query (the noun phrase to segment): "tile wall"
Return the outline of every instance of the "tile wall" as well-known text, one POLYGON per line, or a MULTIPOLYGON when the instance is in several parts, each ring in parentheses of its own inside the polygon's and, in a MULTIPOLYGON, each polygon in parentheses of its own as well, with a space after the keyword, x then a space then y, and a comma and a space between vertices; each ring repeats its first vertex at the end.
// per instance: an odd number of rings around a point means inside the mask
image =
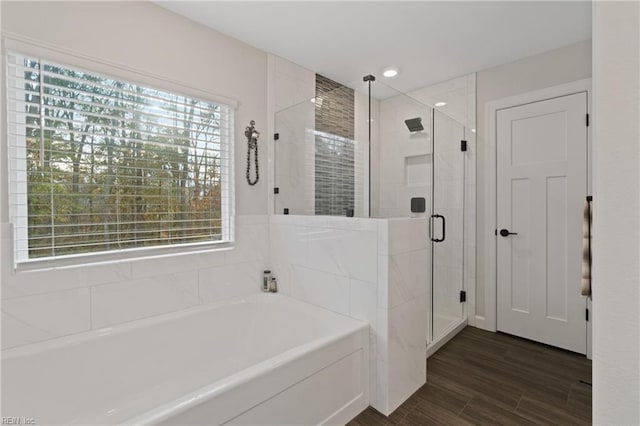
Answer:
MULTIPOLYGON (((242 215, 236 217, 236 240, 232 247, 197 253, 171 255, 90 265, 60 267, 29 271, 17 271, 9 267, 2 268, 2 348, 5 349, 180 310, 198 305, 253 293, 260 291, 261 274, 268 261, 268 217, 264 215, 242 215)), ((12 253, 11 227, 6 224, 2 229, 3 253, 12 253)))
POLYGON ((371 406, 388 415, 426 381, 425 352, 428 298, 427 291, 428 244, 425 237, 427 230, 427 219, 366 219, 320 216, 292 216, 276 215, 270 217, 270 264, 273 272, 279 281, 280 291, 290 296, 354 318, 369 322, 371 329, 371 406))

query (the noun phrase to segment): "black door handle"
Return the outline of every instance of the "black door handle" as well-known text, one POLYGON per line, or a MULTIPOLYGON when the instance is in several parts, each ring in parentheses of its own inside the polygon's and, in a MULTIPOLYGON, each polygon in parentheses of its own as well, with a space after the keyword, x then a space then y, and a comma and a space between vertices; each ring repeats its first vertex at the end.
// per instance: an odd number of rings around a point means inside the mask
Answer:
POLYGON ((509 230, 505 229, 501 229, 499 232, 499 233, 502 237, 506 237, 510 235, 518 235, 518 234, 514 232, 510 232, 509 230))
POLYGON ((431 241, 436 242, 442 242, 445 240, 446 236, 446 220, 444 216, 437 214, 433 214, 435 215, 431 215, 431 228, 430 226, 431 241), (439 217, 442 221, 442 238, 434 238, 433 235, 433 219, 434 219, 439 217))

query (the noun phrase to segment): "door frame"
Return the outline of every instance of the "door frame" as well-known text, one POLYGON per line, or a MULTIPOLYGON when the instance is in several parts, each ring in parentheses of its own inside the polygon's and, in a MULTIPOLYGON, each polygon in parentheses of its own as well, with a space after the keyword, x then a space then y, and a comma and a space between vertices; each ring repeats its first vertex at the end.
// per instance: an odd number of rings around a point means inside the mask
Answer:
MULTIPOLYGON (((485 223, 479 223, 478 233, 483 235, 485 240, 484 281, 485 285, 484 294, 485 316, 477 316, 475 306, 473 315, 476 327, 490 331, 497 332, 497 242, 493 231, 497 228, 497 164, 496 160, 497 152, 496 134, 497 124, 497 112, 501 110, 554 98, 566 96, 583 92, 587 92, 587 113, 591 115, 591 103, 592 99, 591 78, 589 78, 530 92, 520 94, 488 102, 485 106, 485 132, 484 136, 486 141, 484 177, 485 181, 485 223)), ((592 125, 587 128, 587 192, 591 196, 592 186, 592 125)), ((587 298, 587 307, 591 313, 587 326, 587 357, 591 359, 591 329, 593 317, 591 310, 591 302, 587 298)))

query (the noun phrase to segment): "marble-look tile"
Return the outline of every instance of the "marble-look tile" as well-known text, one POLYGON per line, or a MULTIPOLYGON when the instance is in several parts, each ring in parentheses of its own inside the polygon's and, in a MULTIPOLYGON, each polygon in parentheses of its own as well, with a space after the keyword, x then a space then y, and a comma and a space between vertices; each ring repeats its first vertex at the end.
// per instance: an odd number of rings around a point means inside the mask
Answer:
POLYGON ((388 345, 389 357, 389 372, 388 379, 389 407, 392 412, 396 408, 425 383, 426 379, 426 327, 427 323, 426 310, 426 295, 407 302, 389 311, 389 341, 388 345))
POLYGON ((303 265, 306 263, 308 248, 308 230, 304 227, 296 225, 286 225, 273 220, 270 224, 269 232, 270 260, 281 259, 291 264, 303 265))
POLYGON ((311 216, 291 214, 287 215, 279 214, 269 216, 269 223, 272 224, 287 225, 291 226, 298 225, 306 225, 308 221, 317 220, 321 220, 322 216, 311 216))
POLYGON ((327 223, 327 227, 332 228, 346 230, 368 231, 377 232, 378 228, 378 222, 383 220, 364 218, 352 217, 352 218, 336 216, 327 216, 326 219, 327 223))
POLYGON ((377 230, 378 234, 378 255, 389 255, 389 220, 379 220, 377 222, 378 226, 377 230))
POLYGON ((91 289, 92 328, 100 328, 115 324, 153 316, 188 308, 198 304, 198 271, 192 271, 163 275, 120 283, 97 286, 91 289))
POLYGON ((395 254, 427 248, 429 244, 428 222, 426 218, 405 218, 403 219, 390 219, 388 224, 389 254, 395 254))
POLYGON ((377 232, 367 231, 357 231, 326 228, 309 228, 308 255, 306 266, 312 268, 338 275, 370 282, 377 282, 377 269, 375 265, 377 261, 377 232))
POLYGON ((261 291, 261 281, 263 270, 260 263, 256 262, 248 262, 250 263, 236 264, 204 269, 198 271, 198 279, 199 297, 200 303, 208 303, 215 302, 256 293, 261 291))
POLYGON ((328 228, 312 227, 308 228, 308 256, 307 260, 304 264, 304 266, 333 274, 338 274, 346 276, 346 271, 341 270, 341 263, 340 258, 342 251, 340 248, 342 239, 348 231, 328 228))
POLYGON ((413 299, 427 292, 430 275, 429 265, 431 261, 428 249, 422 249, 414 251, 396 254, 389 257, 388 299, 388 308, 393 308, 403 303, 413 299))
POLYGON ((122 261, 99 264, 70 266, 64 267, 33 270, 10 270, 3 279, 2 298, 4 299, 71 289, 124 281, 131 279, 131 263, 122 261))
POLYGON ((50 339, 84 331, 90 330, 90 298, 89 289, 82 288, 16 298, 2 301, 2 349, 50 339))
POLYGON ((307 216, 303 216, 302 221, 298 224, 308 227, 324 228, 328 227, 328 223, 331 216, 321 215, 311 215, 307 216))
POLYGON ((250 225, 269 224, 269 216, 261 214, 259 215, 237 215, 235 218, 235 225, 250 225))
POLYGON ((383 308, 387 309, 389 305, 389 270, 390 256, 386 255, 378 255, 378 263, 377 267, 378 271, 377 276, 377 305, 379 308, 383 308))
POLYGON ((223 265, 225 253, 228 249, 217 249, 215 250, 192 253, 178 253, 150 258, 137 259, 131 261, 132 277, 134 279, 164 275, 196 270, 209 267, 223 265))
POLYGON ((350 303, 349 316, 369 323, 372 329, 376 329, 377 319, 377 284, 375 283, 361 281, 352 279, 350 282, 350 303))
POLYGON ((433 295, 434 315, 443 317, 453 321, 461 316, 462 312, 462 308, 459 299, 459 293, 463 286, 463 275, 460 266, 452 265, 445 262, 436 262, 434 265, 433 280, 434 278, 433 295))
POLYGON ((376 367, 376 391, 375 398, 372 398, 371 405, 383 414, 390 414, 388 407, 389 395, 388 391, 389 377, 389 334, 388 326, 389 310, 385 308, 377 308, 377 326, 375 331, 376 347, 375 357, 376 367))
POLYGON ((224 252, 224 260, 225 264, 233 264, 268 259, 269 241, 269 231, 268 224, 258 224, 248 224, 238 225, 236 228, 235 242, 230 250, 224 252))
POLYGON ((345 315, 349 315, 350 309, 350 282, 348 278, 302 267, 294 266, 294 273, 296 285, 293 290, 291 295, 296 298, 332 311, 345 315))

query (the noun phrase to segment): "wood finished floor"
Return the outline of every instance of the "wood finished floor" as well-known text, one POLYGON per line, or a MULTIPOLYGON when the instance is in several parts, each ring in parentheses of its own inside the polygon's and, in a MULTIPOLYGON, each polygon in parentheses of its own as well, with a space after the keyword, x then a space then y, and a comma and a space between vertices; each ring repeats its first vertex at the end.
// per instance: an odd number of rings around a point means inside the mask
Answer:
POLYGON ((468 326, 427 361, 427 383, 414 394, 388 418, 370 407, 350 422, 348 426, 393 425, 517 425, 576 425, 591 424, 591 386, 582 382, 591 383, 591 362, 584 356, 507 335, 488 332, 468 326))

